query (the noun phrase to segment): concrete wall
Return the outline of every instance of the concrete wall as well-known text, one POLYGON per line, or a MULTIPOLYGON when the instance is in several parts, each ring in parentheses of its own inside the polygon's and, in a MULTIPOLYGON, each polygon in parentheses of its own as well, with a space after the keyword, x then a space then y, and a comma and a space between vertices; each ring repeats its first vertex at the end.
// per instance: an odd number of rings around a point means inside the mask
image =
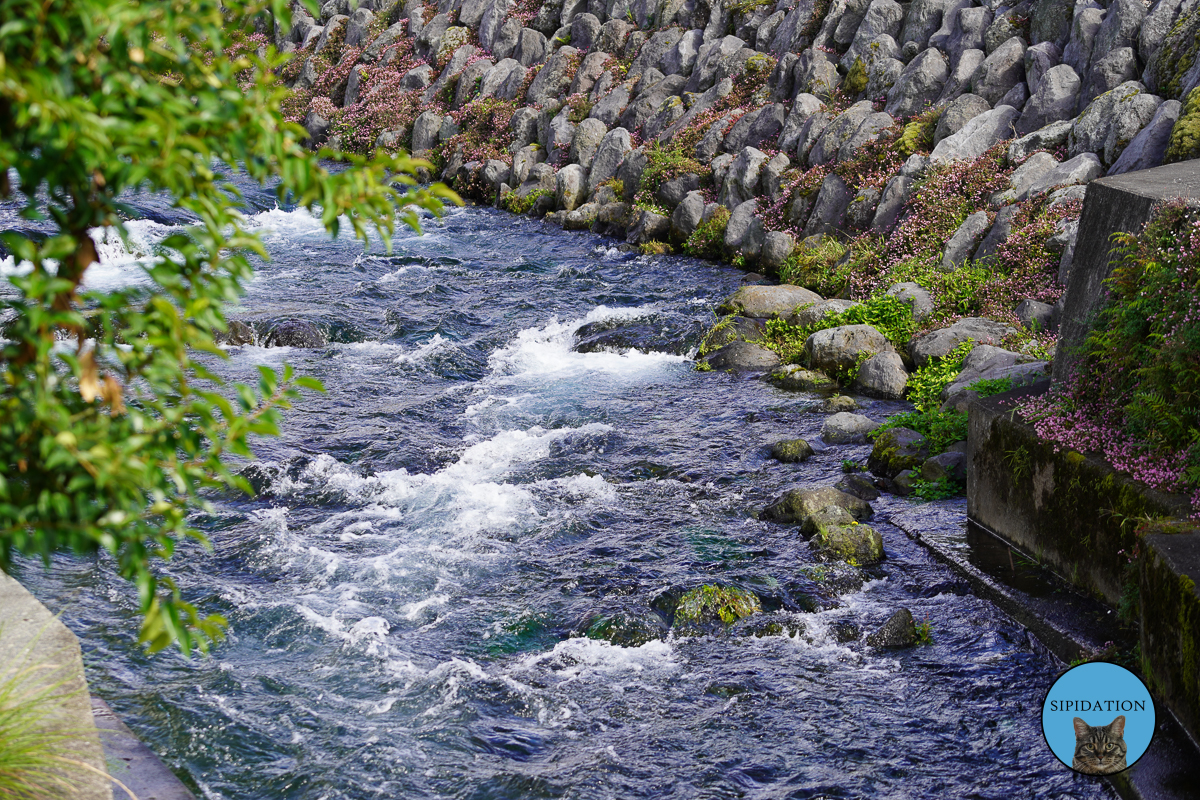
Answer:
POLYGON ((53 729, 72 732, 75 738, 57 748, 59 755, 80 761, 92 767, 96 772, 80 769, 69 774, 75 788, 60 795, 65 800, 112 800, 110 782, 105 776, 105 759, 93 720, 87 685, 84 677, 80 648, 76 637, 53 615, 14 579, 0 571, 0 681, 12 674, 10 670, 37 667, 32 685, 45 686, 61 683, 53 692, 57 700, 45 721, 53 729))
POLYGON ((1114 253, 1113 232, 1136 232, 1146 224, 1156 203, 1178 199, 1200 204, 1200 159, 1093 181, 1088 186, 1081 217, 1076 247, 1065 294, 1053 374, 1055 382, 1063 380, 1073 372, 1077 354, 1090 330, 1091 321, 1105 300, 1104 281, 1112 274, 1114 253))

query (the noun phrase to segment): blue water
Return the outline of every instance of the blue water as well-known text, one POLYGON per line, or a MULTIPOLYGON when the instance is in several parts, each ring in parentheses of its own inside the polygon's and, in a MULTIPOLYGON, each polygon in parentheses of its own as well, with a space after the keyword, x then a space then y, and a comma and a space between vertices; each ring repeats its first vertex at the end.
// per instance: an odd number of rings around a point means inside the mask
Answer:
MULTIPOLYGON (((217 369, 230 379, 253 380, 256 365, 290 363, 323 381, 329 393, 309 396, 286 418, 282 437, 257 444, 267 491, 260 498, 221 497, 196 522, 212 538, 213 555, 186 547, 168 570, 204 610, 228 616, 230 637, 206 658, 138 654, 136 600, 103 558, 22 564, 17 575, 81 637, 91 686, 202 796, 213 798, 749 798, 1098 797, 1108 792, 1057 764, 1038 727, 1041 700, 1057 672, 1027 635, 886 520, 909 504, 886 496, 874 504, 888 559, 872 570, 822 565, 793 528, 757 521, 754 513, 792 485, 835 483, 844 458, 864 458, 866 447, 834 447, 799 465, 769 460, 769 444, 782 438, 816 438, 823 418, 815 397, 729 374, 696 372, 688 357, 665 352, 573 353, 574 331, 585 322, 630 319, 686 332, 712 322, 713 305, 740 285, 741 272, 695 260, 619 253, 612 241, 478 208, 456 210, 421 238, 402 234, 391 257, 348 240, 331 241, 303 212, 277 210, 252 197, 273 254, 231 316, 265 327, 297 317, 320 323, 332 342, 318 349, 235 347, 217 369), (622 647, 580 635, 596 614, 650 615, 655 597, 707 581, 750 587, 797 635, 659 636, 639 646, 622 647), (933 625, 933 644, 895 652, 873 651, 861 639, 901 605, 933 625)), ((138 264, 179 221, 146 200, 131 252, 111 242, 89 282, 101 288, 140 279, 138 264)), ((864 400, 867 414, 880 420, 898 406, 864 400)), ((11 209, 0 209, 0 228, 17 226, 11 209)))

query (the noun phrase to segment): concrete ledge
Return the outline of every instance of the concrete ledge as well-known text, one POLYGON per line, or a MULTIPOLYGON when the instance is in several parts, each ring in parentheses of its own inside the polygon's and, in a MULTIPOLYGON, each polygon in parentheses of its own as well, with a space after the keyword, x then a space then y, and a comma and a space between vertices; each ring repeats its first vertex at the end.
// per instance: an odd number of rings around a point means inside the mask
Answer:
POLYGON ((1190 203, 1200 202, 1200 159, 1092 181, 1088 185, 1081 216, 1076 247, 1068 278, 1054 364, 1054 381, 1062 381, 1073 372, 1078 354, 1090 330, 1092 320, 1105 299, 1104 281, 1111 275, 1114 263, 1112 233, 1117 232, 1136 232, 1148 221, 1156 203, 1182 198, 1190 203))
POLYGON ((0 624, 0 678, 13 668, 39 667, 29 685, 44 687, 62 684, 54 690, 55 706, 47 715, 46 723, 51 729, 71 733, 71 740, 57 746, 58 754, 85 763, 95 771, 80 769, 68 775, 75 788, 57 796, 74 800, 112 800, 110 782, 106 777, 104 756, 93 721, 78 640, 63 624, 13 578, 0 571, 0 607, 3 611, 3 620, 0 624))
MULTIPOLYGON (((121 782, 140 800, 194 800, 194 795, 128 727, 120 720, 101 698, 91 697, 91 708, 104 750, 109 774, 121 782)), ((118 799, 125 793, 117 790, 118 799)))
POLYGON ((1046 563, 1075 586, 1095 594, 1117 607, 1125 594, 1132 592, 1136 578, 1130 559, 1136 551, 1138 524, 1151 517, 1185 517, 1190 511, 1188 498, 1159 493, 1117 472, 1103 460, 1064 448, 1039 438, 1031 426, 1016 418, 1012 408, 1017 399, 1047 391, 1050 382, 1044 381, 1032 386, 978 401, 969 408, 967 497, 969 518, 1046 563))

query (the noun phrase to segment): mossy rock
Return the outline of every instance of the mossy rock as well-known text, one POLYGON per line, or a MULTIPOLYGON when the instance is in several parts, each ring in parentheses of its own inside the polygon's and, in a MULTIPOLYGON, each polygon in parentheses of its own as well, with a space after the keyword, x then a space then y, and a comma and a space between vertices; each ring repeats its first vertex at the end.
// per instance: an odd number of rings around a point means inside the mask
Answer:
POLYGON ((705 335, 701 343, 698 355, 704 356, 712 353, 724 346, 737 341, 756 343, 760 341, 765 330, 764 324, 759 320, 733 315, 728 315, 719 320, 705 335))
POLYGON ((1188 94, 1178 119, 1173 127, 1164 163, 1173 163, 1200 157, 1200 86, 1188 94))
POLYGON ((860 94, 866 89, 868 82, 867 68, 863 61, 859 58, 855 58, 842 84, 842 90, 844 95, 852 98, 860 94))
POLYGON ((897 427, 885 430, 875 438, 875 445, 868 459, 867 466, 871 473, 884 478, 892 479, 902 471, 918 469, 929 456, 929 447, 926 438, 918 432, 908 428, 897 427))
POLYGON ((650 641, 665 638, 668 628, 660 616, 647 608, 641 613, 622 609, 609 614, 597 614, 590 618, 584 627, 583 633, 587 638, 603 640, 622 647, 635 647, 643 645, 650 641))
POLYGON ((817 531, 811 517, 829 506, 836 506, 844 510, 852 517, 858 520, 869 519, 873 513, 871 506, 859 498, 831 487, 792 489, 763 511, 763 518, 773 521, 787 523, 801 523, 802 534, 811 535, 817 531))
POLYGON ((805 461, 814 454, 813 448, 802 438, 776 442, 771 449, 771 457, 783 463, 797 463, 805 461))
POLYGON ((798 365, 792 364, 782 366, 768 377, 769 382, 783 389, 799 391, 822 391, 836 388, 837 383, 823 373, 806 369, 798 365))
POLYGON ((738 621, 761 611, 761 604, 757 596, 745 589, 714 584, 705 584, 685 592, 675 605, 672 627, 681 633, 688 634, 712 632, 724 629, 738 621))
POLYGON ((730 628, 731 635, 752 636, 758 638, 773 636, 788 636, 794 638, 803 634, 807 628, 806 622, 802 616, 786 612, 779 612, 771 614, 757 614, 739 621, 730 628))
POLYGON ((858 410, 860 406, 857 401, 851 397, 843 395, 839 395, 829 398, 821 405, 820 409, 822 413, 836 414, 836 413, 851 412, 858 410))
POLYGON ((809 517, 816 533, 810 543, 817 552, 828 557, 855 565, 875 563, 884 559, 882 539, 879 533, 869 526, 858 523, 844 510, 835 506, 830 506, 809 517))

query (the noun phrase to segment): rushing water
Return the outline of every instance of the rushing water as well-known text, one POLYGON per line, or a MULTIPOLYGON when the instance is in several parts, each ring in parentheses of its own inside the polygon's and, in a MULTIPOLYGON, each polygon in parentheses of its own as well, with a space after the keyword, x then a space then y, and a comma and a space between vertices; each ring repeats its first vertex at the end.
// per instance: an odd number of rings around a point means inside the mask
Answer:
MULTIPOLYGON (((574 353, 574 331, 585 322, 630 319, 685 333, 712 321, 711 307, 740 284, 740 272, 689 259, 635 257, 590 234, 566 233, 486 209, 457 210, 421 238, 402 233, 391 256, 327 237, 305 213, 267 208, 256 213, 276 259, 260 269, 235 317, 259 322, 298 317, 322 323, 333 343, 314 350, 242 346, 219 369, 231 379, 254 380, 256 365, 290 362, 328 387, 289 413, 281 438, 257 445, 268 487, 260 498, 216 498, 216 512, 197 521, 212 539, 215 553, 182 552, 169 571, 203 608, 229 617, 229 638, 207 658, 138 655, 134 596, 101 559, 24 565, 18 575, 80 635, 92 686, 189 782, 213 798, 1096 797, 1108 791, 1058 765, 1044 743, 1037 720, 1055 668, 1007 616, 977 597, 886 519, 908 505, 887 496, 873 504, 889 559, 871 571, 822 569, 793 528, 757 521, 753 514, 787 487, 836 482, 844 457, 865 457, 866 447, 831 448, 803 464, 783 465, 766 457, 771 441, 818 433, 817 398, 728 374, 696 372, 687 357, 662 352, 574 353), (596 613, 647 614, 660 592, 719 581, 753 588, 799 634, 675 636, 625 648, 579 635, 596 613), (933 624, 933 644, 893 652, 872 651, 861 638, 902 604, 933 624)), ((99 288, 139 279, 137 264, 178 222, 148 200, 133 227, 135 254, 110 243, 89 281, 99 288)), ((880 419, 897 406, 868 402, 866 413, 880 419)), ((17 225, 10 209, 0 209, 0 228, 17 225)))

